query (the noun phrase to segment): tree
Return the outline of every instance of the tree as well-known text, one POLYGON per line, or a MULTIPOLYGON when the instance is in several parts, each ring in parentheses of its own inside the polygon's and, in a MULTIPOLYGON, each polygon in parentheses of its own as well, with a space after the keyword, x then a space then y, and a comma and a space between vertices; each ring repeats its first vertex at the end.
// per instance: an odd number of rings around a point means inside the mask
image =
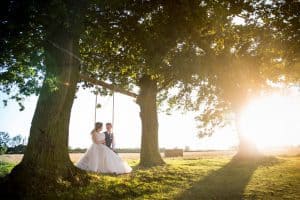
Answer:
POLYGON ((4 132, 0 132, 0 155, 5 153, 6 152, 9 140, 10 139, 8 133, 4 132))
POLYGON ((299 2, 293 1, 273 1, 269 2, 261 1, 252 1, 252 8, 238 15, 240 19, 244 22, 240 25, 232 25, 227 28, 219 43, 215 42, 211 43, 218 51, 217 62, 211 63, 212 68, 200 78, 198 87, 201 88, 196 103, 197 108, 201 102, 199 101, 205 99, 200 107, 203 112, 198 117, 200 132, 199 137, 208 136, 214 133, 215 127, 224 126, 224 120, 228 119, 228 112, 234 114, 234 118, 236 129, 239 134, 240 142, 238 155, 245 156, 251 156, 257 153, 255 145, 249 142, 241 133, 240 121, 242 110, 252 98, 268 91, 273 88, 266 82, 290 84, 292 82, 298 82, 299 50, 299 2))
POLYGON ((240 140, 238 155, 251 156, 257 153, 255 146, 243 136, 242 131, 240 126, 241 114, 245 106, 250 102, 252 98, 258 95, 267 88, 267 76, 264 72, 266 62, 261 61, 265 52, 262 51, 263 39, 259 33, 262 29, 256 24, 252 23, 251 17, 255 10, 255 5, 249 6, 244 8, 242 12, 237 15, 246 22, 242 25, 236 24, 231 21, 236 15, 233 14, 230 19, 224 23, 220 23, 219 31, 215 31, 214 37, 207 41, 207 53, 212 59, 206 61, 193 76, 189 83, 179 85, 180 91, 179 93, 180 99, 190 99, 186 101, 176 101, 177 97, 171 98, 172 102, 182 106, 188 110, 199 110, 200 115, 196 118, 199 123, 199 137, 211 136, 217 128, 225 126, 229 122, 233 121, 240 140))
POLYGON ((261 2, 260 7, 261 9, 257 10, 257 18, 261 19, 262 23, 264 24, 263 28, 264 34, 260 34, 264 37, 263 43, 264 44, 260 46, 264 48, 259 50, 264 51, 264 61, 267 65, 271 65, 275 66, 267 71, 270 80, 287 84, 288 85, 292 83, 298 85, 299 79, 299 67, 300 63, 299 59, 300 55, 300 33, 299 28, 300 24, 299 17, 300 1, 274 1, 274 2, 264 5, 261 2))
POLYGON ((17 136, 12 137, 9 142, 9 146, 11 147, 15 147, 21 144, 22 142, 22 136, 21 135, 17 135, 17 136))
POLYGON ((1 54, 0 89, 8 94, 12 94, 11 98, 20 102, 23 97, 38 92, 39 97, 33 119, 27 148, 21 163, 16 166, 7 178, 5 184, 1 189, 20 198, 38 198, 42 194, 47 192, 53 185, 57 186, 60 178, 67 181, 76 182, 76 174, 81 174, 79 170, 74 167, 68 155, 68 132, 71 109, 76 90, 77 83, 79 79, 80 63, 69 52, 79 57, 78 41, 83 28, 82 22, 86 9, 86 1, 49 1, 45 2, 29 1, 2 1, 1 6, 4 10, 1 14, 1 54), (14 95, 14 87, 18 89, 14 95), (63 50, 59 49, 57 43, 63 50))
POLYGON ((82 48, 81 55, 88 67, 86 72, 92 78, 105 80, 109 80, 115 85, 131 89, 137 86, 140 90, 137 97, 137 102, 141 108, 142 134, 141 155, 140 166, 150 166, 163 164, 158 148, 158 134, 157 105, 164 101, 162 100, 168 99, 169 89, 176 87, 179 82, 184 83, 191 78, 198 66, 202 66, 205 59, 211 59, 208 52, 210 48, 207 44, 206 40, 213 40, 218 35, 213 33, 218 31, 219 25, 227 22, 232 14, 241 12, 239 8, 243 1, 238 1, 234 3, 227 1, 223 1, 219 4, 215 2, 205 1, 182 1, 174 3, 173 1, 151 1, 145 2, 133 1, 129 1, 114 9, 109 8, 102 10, 98 7, 95 7, 95 16, 89 16, 96 20, 90 24, 91 28, 87 31, 82 43, 82 48), (109 26, 109 30, 101 28, 109 26))
POLYGON ((220 91, 218 91, 217 95, 217 99, 221 100, 226 106, 222 111, 226 110, 233 113, 233 119, 236 130, 239 140, 239 144, 238 155, 243 157, 247 157, 257 155, 258 152, 255 144, 250 141, 244 134, 241 126, 242 114, 245 108, 250 101, 254 98, 260 95, 259 93, 261 92, 263 87, 266 87, 266 80, 263 80, 260 76, 260 65, 257 61, 257 56, 252 56, 247 57, 233 58, 233 62, 230 62, 228 65, 222 66, 228 68, 226 73, 223 72, 217 73, 216 87, 218 87, 220 91))

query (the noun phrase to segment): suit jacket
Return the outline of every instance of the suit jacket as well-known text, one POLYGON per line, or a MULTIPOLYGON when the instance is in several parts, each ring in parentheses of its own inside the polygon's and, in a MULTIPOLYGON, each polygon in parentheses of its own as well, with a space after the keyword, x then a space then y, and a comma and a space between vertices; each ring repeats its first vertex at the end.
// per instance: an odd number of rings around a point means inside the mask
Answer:
POLYGON ((112 149, 113 147, 113 133, 109 134, 111 133, 105 132, 104 131, 105 136, 105 140, 106 146, 112 149))

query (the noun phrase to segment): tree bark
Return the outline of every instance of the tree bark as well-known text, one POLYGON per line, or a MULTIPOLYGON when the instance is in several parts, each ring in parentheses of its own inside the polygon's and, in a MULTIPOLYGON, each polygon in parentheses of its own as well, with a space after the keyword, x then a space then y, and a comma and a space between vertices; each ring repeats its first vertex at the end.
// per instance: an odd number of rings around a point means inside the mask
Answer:
MULTIPOLYGON (((49 194, 49 188, 56 190, 59 186, 61 181, 69 181, 73 183, 76 180, 87 180, 84 174, 74 166, 69 157, 68 148, 68 143, 69 123, 72 106, 76 91, 77 82, 79 78, 80 66, 79 62, 72 56, 59 50, 54 46, 49 43, 45 47, 46 58, 45 62, 46 66, 46 75, 42 86, 37 104, 32 121, 29 140, 24 156, 20 164, 15 167, 7 178, 6 189, 6 193, 10 194, 14 193, 16 198, 41 199, 41 195, 49 194)), ((78 55, 78 39, 65 32, 57 30, 54 34, 50 35, 47 39, 59 45, 63 48, 78 55)))
POLYGON ((163 165, 164 163, 159 151, 158 138, 158 127, 157 106, 156 102, 157 88, 157 84, 155 80, 151 80, 149 76, 144 76, 140 81, 140 93, 137 99, 137 103, 139 104, 140 108, 140 114, 142 125, 142 138, 141 147, 140 162, 140 166, 144 167, 148 167, 160 165, 163 165))

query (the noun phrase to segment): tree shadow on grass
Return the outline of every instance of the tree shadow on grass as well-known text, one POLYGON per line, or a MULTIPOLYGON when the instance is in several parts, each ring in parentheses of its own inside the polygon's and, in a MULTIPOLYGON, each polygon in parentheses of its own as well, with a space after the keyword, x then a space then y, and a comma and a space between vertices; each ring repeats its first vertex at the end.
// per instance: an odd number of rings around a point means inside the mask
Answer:
POLYGON ((186 190, 182 193, 178 195, 176 199, 185 200, 191 200, 195 199, 199 200, 204 199, 223 199, 221 200, 229 199, 227 200, 243 199, 243 195, 244 191, 254 172, 259 166, 267 166, 276 164, 279 161, 274 157, 260 157, 248 159, 239 159, 234 157, 230 162, 223 167, 211 173, 207 176, 192 185, 192 187, 186 190))

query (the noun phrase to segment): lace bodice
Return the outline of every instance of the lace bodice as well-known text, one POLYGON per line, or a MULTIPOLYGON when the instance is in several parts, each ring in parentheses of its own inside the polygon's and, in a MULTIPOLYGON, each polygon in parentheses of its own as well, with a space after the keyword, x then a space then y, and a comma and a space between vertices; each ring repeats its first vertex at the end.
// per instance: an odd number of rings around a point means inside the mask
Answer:
POLYGON ((97 141, 101 141, 105 140, 105 135, 106 134, 102 133, 97 132, 96 135, 96 139, 97 141))

